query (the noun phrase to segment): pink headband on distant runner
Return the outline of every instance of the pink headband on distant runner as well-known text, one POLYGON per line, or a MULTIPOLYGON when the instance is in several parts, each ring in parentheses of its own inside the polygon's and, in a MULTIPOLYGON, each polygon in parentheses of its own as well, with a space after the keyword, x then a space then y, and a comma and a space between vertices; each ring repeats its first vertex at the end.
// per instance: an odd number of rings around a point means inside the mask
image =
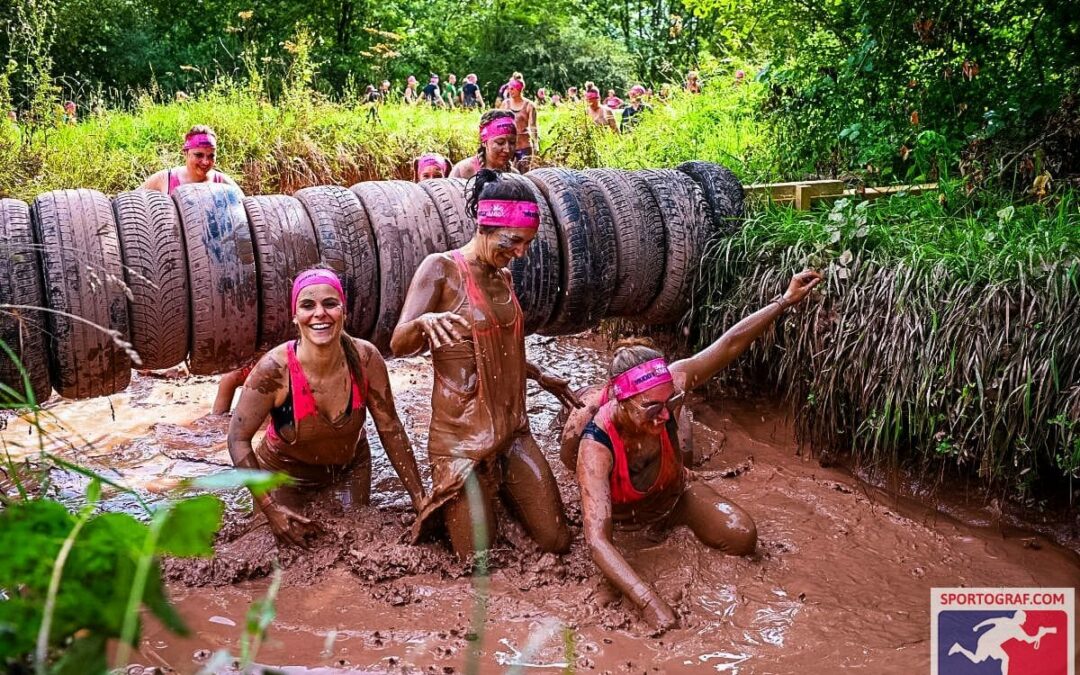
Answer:
POLYGON ((418 175, 423 173, 425 169, 433 165, 441 167, 445 172, 449 171, 450 162, 444 157, 437 153, 426 153, 418 158, 417 171, 418 175))
POLYGON ((528 201, 487 199, 483 199, 478 201, 477 210, 477 225, 485 227, 502 227, 535 229, 539 227, 540 221, 540 214, 537 204, 528 201))
POLYGON ((665 383, 672 382, 673 379, 664 358, 657 358, 636 366, 612 379, 611 384, 616 399, 621 401, 665 383))
POLYGON ((324 269, 311 269, 300 273, 293 282, 291 294, 291 302, 292 314, 296 313, 298 297, 302 290, 310 286, 322 284, 330 285, 336 290, 342 303, 345 303, 345 294, 340 279, 332 270, 324 269))
POLYGON ((186 139, 182 150, 190 150, 199 147, 208 146, 212 148, 216 148, 216 139, 214 135, 203 133, 198 133, 190 136, 186 139))
POLYGON ((508 88, 518 90, 524 89, 524 82, 520 80, 513 79, 508 82, 508 88))
POLYGON ((590 90, 585 93, 585 98, 588 100, 599 100, 600 96, 599 91, 594 90, 590 90))
POLYGON ((499 117, 480 127, 480 139, 482 143, 486 142, 494 138, 505 135, 516 134, 517 130, 515 120, 510 117, 499 117))

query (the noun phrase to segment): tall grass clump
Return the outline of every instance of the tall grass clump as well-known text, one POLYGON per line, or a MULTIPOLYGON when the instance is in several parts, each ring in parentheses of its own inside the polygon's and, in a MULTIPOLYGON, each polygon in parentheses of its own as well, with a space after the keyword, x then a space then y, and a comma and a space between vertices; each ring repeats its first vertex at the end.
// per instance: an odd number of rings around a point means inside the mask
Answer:
POLYGON ((692 319, 704 344, 785 287, 791 274, 810 265, 824 271, 820 298, 791 313, 727 373, 728 382, 767 381, 794 402, 800 436, 818 450, 850 452, 868 469, 903 468, 917 470, 924 479, 968 475, 1020 498, 1072 495, 1080 474, 1080 211, 1076 193, 1065 193, 1051 205, 1016 206, 989 196, 953 208, 963 198, 945 186, 940 194, 894 198, 873 202, 839 201, 830 208, 807 213, 769 205, 751 216, 739 234, 712 243, 703 262, 697 303, 692 319))

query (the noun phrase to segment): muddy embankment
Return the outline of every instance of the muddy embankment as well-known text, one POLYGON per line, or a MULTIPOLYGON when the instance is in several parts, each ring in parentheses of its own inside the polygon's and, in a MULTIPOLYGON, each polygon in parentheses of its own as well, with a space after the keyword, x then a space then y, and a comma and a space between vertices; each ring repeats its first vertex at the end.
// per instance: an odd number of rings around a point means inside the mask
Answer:
MULTIPOLYGON (((224 495, 231 508, 213 560, 168 562, 170 590, 194 634, 182 640, 150 622, 137 659, 142 665, 182 673, 198 672, 217 649, 237 653, 248 605, 266 592, 275 557, 281 558, 283 584, 277 600, 277 617, 257 661, 293 672, 460 672, 474 649, 482 672, 559 672, 571 666, 581 673, 833 673, 847 667, 877 674, 929 672, 930 588, 945 586, 1080 586, 1080 557, 1040 534, 998 526, 990 512, 931 507, 868 486, 842 469, 826 468, 798 453, 790 423, 777 406, 764 400, 695 400, 695 441, 708 457, 701 468, 711 483, 754 515, 761 540, 755 557, 733 558, 699 544, 689 531, 619 533, 615 540, 631 562, 680 613, 680 627, 657 638, 601 580, 581 540, 579 496, 571 476, 558 461, 555 399, 530 389, 529 406, 534 432, 558 476, 575 534, 573 550, 565 556, 541 555, 513 523, 505 519, 494 548, 486 617, 480 634, 473 635, 474 587, 466 569, 439 542, 414 547, 405 543, 412 518, 407 498, 373 433, 373 504, 363 508, 326 507, 318 517, 328 531, 311 551, 278 550, 264 522, 248 515, 249 499, 244 494, 224 495), (950 511, 984 519, 974 524, 952 517, 950 511)), ((48 411, 67 427, 83 430, 89 444, 70 443, 53 449, 152 496, 178 477, 203 474, 228 466, 224 420, 204 417, 215 387, 215 378, 166 379, 137 376, 130 390, 109 399, 53 403, 48 411)), ((389 361, 398 408, 423 466, 431 379, 430 366, 424 357, 389 361)), ((530 357, 581 385, 601 380, 605 354, 580 338, 529 338, 530 357)), ((78 478, 57 476, 56 488, 75 501, 81 493, 78 478)), ((12 438, 27 431, 17 419, 4 432, 12 438)), ((108 506, 125 509, 125 500, 115 495, 108 506)))

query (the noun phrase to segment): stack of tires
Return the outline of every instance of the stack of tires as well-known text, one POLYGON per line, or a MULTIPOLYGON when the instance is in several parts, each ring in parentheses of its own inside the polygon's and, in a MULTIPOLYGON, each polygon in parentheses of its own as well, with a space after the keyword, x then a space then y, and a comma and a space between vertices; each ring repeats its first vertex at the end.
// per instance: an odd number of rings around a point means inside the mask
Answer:
MULTIPOLYGON (((0 306, 0 400, 17 401, 29 394, 41 402, 54 390, 67 399, 115 394, 129 385, 131 368, 168 369, 186 360, 193 374, 211 374, 238 368, 291 335, 289 299, 292 278, 301 270, 322 263, 340 275, 347 295, 347 331, 386 350, 413 275, 426 255, 460 247, 470 240, 474 226, 465 209, 465 182, 441 178, 417 184, 400 181, 364 182, 350 188, 318 186, 287 195, 245 197, 234 188, 220 184, 184 184, 170 196, 142 190, 118 194, 113 200, 91 189, 63 190, 42 194, 29 205, 13 199, 0 199, 0 306)), ((541 210, 541 225, 527 256, 510 266, 529 332, 558 335, 580 332, 607 317, 621 317, 658 325, 677 320, 687 309, 699 262, 708 238, 736 230, 743 216, 742 187, 728 169, 705 162, 689 162, 676 169, 643 171, 542 169, 511 177, 533 190, 541 210)))

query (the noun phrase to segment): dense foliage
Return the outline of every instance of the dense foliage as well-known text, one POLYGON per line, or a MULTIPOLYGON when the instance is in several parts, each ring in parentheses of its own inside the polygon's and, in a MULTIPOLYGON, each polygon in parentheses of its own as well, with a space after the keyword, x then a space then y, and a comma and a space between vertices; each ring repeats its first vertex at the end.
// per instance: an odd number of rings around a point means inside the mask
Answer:
POLYGON ((87 110, 101 103, 130 104, 143 92, 170 99, 176 90, 200 94, 221 81, 258 77, 271 99, 281 95, 302 35, 311 36, 307 51, 313 89, 336 98, 355 96, 365 85, 389 78, 399 92, 405 76, 476 72, 488 98, 513 70, 521 70, 530 86, 560 89, 590 80, 621 93, 630 82, 681 83, 688 68, 701 67, 704 76, 730 83, 737 67, 767 86, 749 109, 767 117, 774 140, 786 150, 774 160, 784 174, 859 172, 886 181, 933 179, 962 172, 972 185, 992 178, 1025 187, 1048 170, 1053 176, 1080 171, 1080 102, 1080 5, 1066 0, 1023 0, 896 3, 892 0, 833 0, 823 3, 771 0, 749 5, 724 0, 552 0, 540 3, 523 0, 406 0, 394 3, 354 0, 287 1, 213 0, 180 4, 158 0, 0 0, 0 51, 9 63, 0 88, 0 105, 10 97, 19 112, 33 119, 43 98, 71 97, 87 110))
POLYGON ((715 242, 705 258, 695 320, 702 343, 715 339, 724 328, 763 305, 794 271, 811 265, 826 273, 819 300, 793 313, 726 374, 729 382, 771 383, 794 404, 803 438, 824 453, 849 451, 875 468, 911 467, 931 475, 930 485, 945 476, 971 475, 1031 500, 1070 497, 1080 476, 1080 347, 1074 325, 1080 309, 1080 210, 1072 193, 1044 204, 1019 207, 987 194, 968 200, 952 184, 936 194, 868 202, 843 200, 810 214, 778 206, 757 210, 738 235, 715 242))

